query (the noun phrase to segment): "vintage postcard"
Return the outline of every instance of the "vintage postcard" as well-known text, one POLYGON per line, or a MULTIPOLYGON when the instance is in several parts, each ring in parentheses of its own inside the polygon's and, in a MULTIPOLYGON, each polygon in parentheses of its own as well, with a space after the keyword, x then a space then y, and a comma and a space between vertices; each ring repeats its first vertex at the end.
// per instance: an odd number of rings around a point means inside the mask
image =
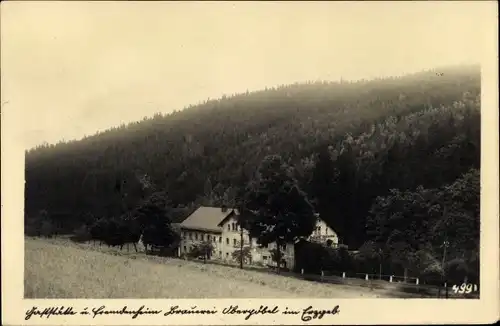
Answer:
POLYGON ((5 1, 1 6, 2 256, 2 324, 11 325, 285 325, 491 323, 499 319, 498 28, 498 9, 494 1, 392 2, 195 2, 5 1))

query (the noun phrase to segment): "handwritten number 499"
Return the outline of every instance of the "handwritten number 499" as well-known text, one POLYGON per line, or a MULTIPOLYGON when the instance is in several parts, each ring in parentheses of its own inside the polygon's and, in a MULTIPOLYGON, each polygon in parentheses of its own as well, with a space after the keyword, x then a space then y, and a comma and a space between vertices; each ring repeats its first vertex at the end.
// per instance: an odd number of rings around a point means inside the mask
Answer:
POLYGON ((474 292, 478 291, 478 287, 476 284, 468 283, 463 283, 459 286, 455 285, 452 286, 452 290, 454 293, 458 293, 462 294, 466 293, 468 294, 474 291, 474 292))

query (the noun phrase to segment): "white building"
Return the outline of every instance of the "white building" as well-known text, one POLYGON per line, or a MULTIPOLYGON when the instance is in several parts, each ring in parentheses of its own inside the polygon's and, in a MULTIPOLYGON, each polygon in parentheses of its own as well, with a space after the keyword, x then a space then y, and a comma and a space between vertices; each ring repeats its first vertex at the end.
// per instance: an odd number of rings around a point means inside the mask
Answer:
MULTIPOLYGON (((209 207, 202 206, 185 219, 180 225, 181 235, 181 241, 178 250, 179 256, 187 253, 191 250, 191 246, 196 243, 202 241, 212 241, 214 246, 214 251, 211 259, 216 259, 226 261, 233 261, 232 253, 236 250, 240 250, 241 231, 238 223, 237 210, 229 208, 209 207)), ((267 265, 276 265, 272 258, 272 250, 276 248, 276 244, 272 243, 265 247, 259 247, 255 238, 250 239, 247 230, 243 230, 243 247, 250 247, 251 257, 251 263, 267 265)), ((307 240, 325 243, 330 239, 332 247, 338 245, 338 238, 336 234, 325 222, 318 218, 316 228, 307 240)), ((292 269, 295 263, 294 250, 295 246, 292 242, 282 247, 283 256, 282 259, 282 266, 292 269)))

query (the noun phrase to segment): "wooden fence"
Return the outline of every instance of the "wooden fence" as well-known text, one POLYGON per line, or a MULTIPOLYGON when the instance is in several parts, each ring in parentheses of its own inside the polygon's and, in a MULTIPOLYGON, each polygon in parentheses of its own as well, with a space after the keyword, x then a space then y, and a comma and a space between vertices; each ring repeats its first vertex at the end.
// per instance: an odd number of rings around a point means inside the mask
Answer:
MULTIPOLYGON (((360 273, 332 272, 323 272, 320 274, 308 274, 303 272, 297 273, 282 269, 279 275, 297 278, 309 281, 319 282, 333 284, 338 284, 388 290, 392 290, 396 293, 401 293, 401 297, 442 298, 470 298, 475 299, 479 298, 479 291, 467 294, 455 293, 452 291, 451 284, 443 282, 441 286, 427 284, 418 278, 414 277, 407 277, 395 275, 387 275, 360 273)), ((271 267, 244 265, 244 269, 267 273, 276 273, 276 269, 271 267)), ((235 268, 239 268, 239 263, 232 263, 215 260, 207 260, 206 263, 211 264, 222 265, 235 268)))

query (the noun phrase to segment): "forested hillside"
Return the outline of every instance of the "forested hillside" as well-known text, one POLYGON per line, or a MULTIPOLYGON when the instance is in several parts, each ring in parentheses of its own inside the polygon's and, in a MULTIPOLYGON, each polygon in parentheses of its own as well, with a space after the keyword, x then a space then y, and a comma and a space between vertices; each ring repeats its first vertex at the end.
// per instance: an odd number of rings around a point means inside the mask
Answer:
MULTIPOLYGON (((26 180, 25 213, 27 219, 36 218, 41 214, 49 216, 62 232, 70 232, 85 222, 120 216, 138 206, 153 191, 165 191, 177 213, 175 219, 179 221, 197 204, 233 204, 238 190, 250 180, 264 156, 277 153, 294 169, 294 173, 323 219, 334 226, 343 241, 353 247, 359 247, 368 240, 381 241, 371 231, 384 223, 380 208, 394 196, 405 196, 390 190, 415 191, 420 185, 425 189, 440 189, 449 185, 459 187, 456 181, 474 176, 474 169, 479 169, 480 147, 480 71, 478 66, 444 68, 395 78, 353 82, 315 82, 289 85, 213 100, 166 115, 157 115, 139 122, 115 128, 80 140, 35 148, 26 153, 26 180)), ((453 195, 441 195, 449 199, 453 195)))

